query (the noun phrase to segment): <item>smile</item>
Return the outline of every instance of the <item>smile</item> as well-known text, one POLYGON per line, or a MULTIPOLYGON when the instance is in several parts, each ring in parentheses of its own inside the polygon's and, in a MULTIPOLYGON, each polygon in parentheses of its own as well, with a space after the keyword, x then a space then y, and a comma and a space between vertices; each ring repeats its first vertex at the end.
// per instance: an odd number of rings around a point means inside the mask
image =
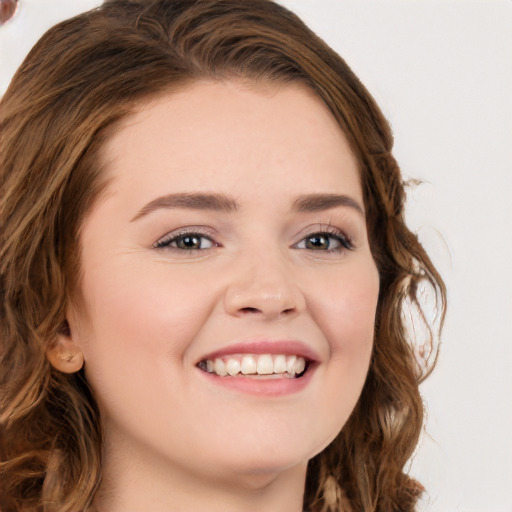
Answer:
POLYGON ((200 362, 197 366, 202 370, 223 377, 250 376, 268 378, 298 378, 307 371, 308 363, 305 358, 297 355, 273 354, 234 354, 228 356, 211 359, 206 359, 200 362))
POLYGON ((267 397, 277 397, 295 394, 307 387, 312 380, 316 370, 322 362, 322 357, 308 344, 295 340, 252 339, 229 344, 213 352, 204 355, 196 362, 195 366, 210 385, 220 386, 232 392, 249 394, 254 396, 267 397))

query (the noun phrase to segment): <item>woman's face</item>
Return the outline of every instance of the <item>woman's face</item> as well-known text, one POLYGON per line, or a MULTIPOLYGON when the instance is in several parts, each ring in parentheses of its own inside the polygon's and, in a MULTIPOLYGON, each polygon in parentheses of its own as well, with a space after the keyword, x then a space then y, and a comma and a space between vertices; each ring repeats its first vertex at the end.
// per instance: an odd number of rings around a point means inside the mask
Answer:
POLYGON ((138 460, 139 466, 156 467, 218 478, 235 474, 274 473, 300 467, 332 441, 347 420, 361 392, 371 356, 379 277, 369 249, 357 163, 338 125, 321 100, 303 86, 202 82, 147 103, 113 135, 102 154, 112 181, 82 227, 82 307, 68 310, 72 339, 84 353, 86 374, 100 405, 110 457, 120 461, 138 460))

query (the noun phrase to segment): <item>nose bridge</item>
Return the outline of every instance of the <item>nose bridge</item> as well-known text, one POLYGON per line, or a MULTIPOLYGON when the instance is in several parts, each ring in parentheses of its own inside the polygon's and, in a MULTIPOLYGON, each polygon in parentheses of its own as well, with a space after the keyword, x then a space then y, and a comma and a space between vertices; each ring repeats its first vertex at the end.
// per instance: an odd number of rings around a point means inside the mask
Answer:
POLYGON ((250 250, 240 257, 232 270, 232 274, 225 295, 225 308, 228 313, 237 315, 256 314, 267 317, 275 317, 286 315, 303 310, 305 306, 305 299, 296 281, 291 267, 292 263, 276 248, 270 249, 265 250, 250 250))

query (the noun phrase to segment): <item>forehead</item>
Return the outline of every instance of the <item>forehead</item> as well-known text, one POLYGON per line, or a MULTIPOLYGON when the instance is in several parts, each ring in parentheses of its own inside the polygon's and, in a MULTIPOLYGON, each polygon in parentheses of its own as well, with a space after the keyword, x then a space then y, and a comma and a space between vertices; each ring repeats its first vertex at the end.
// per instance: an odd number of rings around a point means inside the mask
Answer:
POLYGON ((357 163, 345 137, 334 117, 319 97, 305 85, 298 83, 279 85, 266 82, 252 83, 239 80, 217 82, 199 82, 177 91, 158 96, 143 104, 123 122, 107 142, 103 152, 107 170, 118 184, 139 181, 138 193, 153 191, 165 181, 169 187, 202 190, 230 187, 250 182, 252 194, 261 191, 268 195, 270 188, 277 190, 309 187, 311 193, 319 193, 347 187, 360 196, 359 173, 357 163))

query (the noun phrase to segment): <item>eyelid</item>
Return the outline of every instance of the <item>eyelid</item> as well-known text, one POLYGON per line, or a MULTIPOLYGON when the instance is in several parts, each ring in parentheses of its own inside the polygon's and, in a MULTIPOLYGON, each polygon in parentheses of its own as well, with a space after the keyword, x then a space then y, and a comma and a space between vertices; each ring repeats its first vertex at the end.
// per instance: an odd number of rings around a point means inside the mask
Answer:
POLYGON ((292 246, 297 249, 298 244, 304 241, 309 237, 316 235, 328 235, 339 239, 341 247, 323 251, 318 250, 313 252, 322 252, 326 253, 333 252, 340 252, 353 250, 355 247, 351 237, 347 232, 331 224, 318 224, 318 225, 307 227, 300 235, 301 239, 292 246))
MULTIPOLYGON (((153 243, 152 247, 156 249, 169 250, 174 250, 182 252, 186 250, 170 246, 171 243, 181 237, 188 236, 197 235, 201 237, 209 239, 215 248, 221 245, 215 240, 215 233, 211 230, 205 227, 199 226, 189 226, 191 227, 179 228, 168 233, 159 238, 158 240, 153 243)), ((206 248, 201 250, 207 250, 206 248)))
MULTIPOLYGON (((186 249, 170 246, 172 242, 182 237, 196 235, 200 237, 207 238, 214 246, 202 249, 190 249, 191 252, 202 252, 217 247, 221 247, 221 244, 216 241, 217 233, 213 230, 204 226, 188 226, 171 231, 161 237, 151 245, 153 248, 163 250, 171 250, 181 252, 187 252, 186 249)), ((314 235, 326 235, 339 239, 340 246, 332 249, 320 250, 313 252, 333 253, 353 250, 355 247, 351 237, 346 231, 335 226, 330 224, 318 224, 305 228, 300 234, 300 239, 292 245, 292 248, 299 249, 308 249, 296 247, 302 242, 314 235)))

